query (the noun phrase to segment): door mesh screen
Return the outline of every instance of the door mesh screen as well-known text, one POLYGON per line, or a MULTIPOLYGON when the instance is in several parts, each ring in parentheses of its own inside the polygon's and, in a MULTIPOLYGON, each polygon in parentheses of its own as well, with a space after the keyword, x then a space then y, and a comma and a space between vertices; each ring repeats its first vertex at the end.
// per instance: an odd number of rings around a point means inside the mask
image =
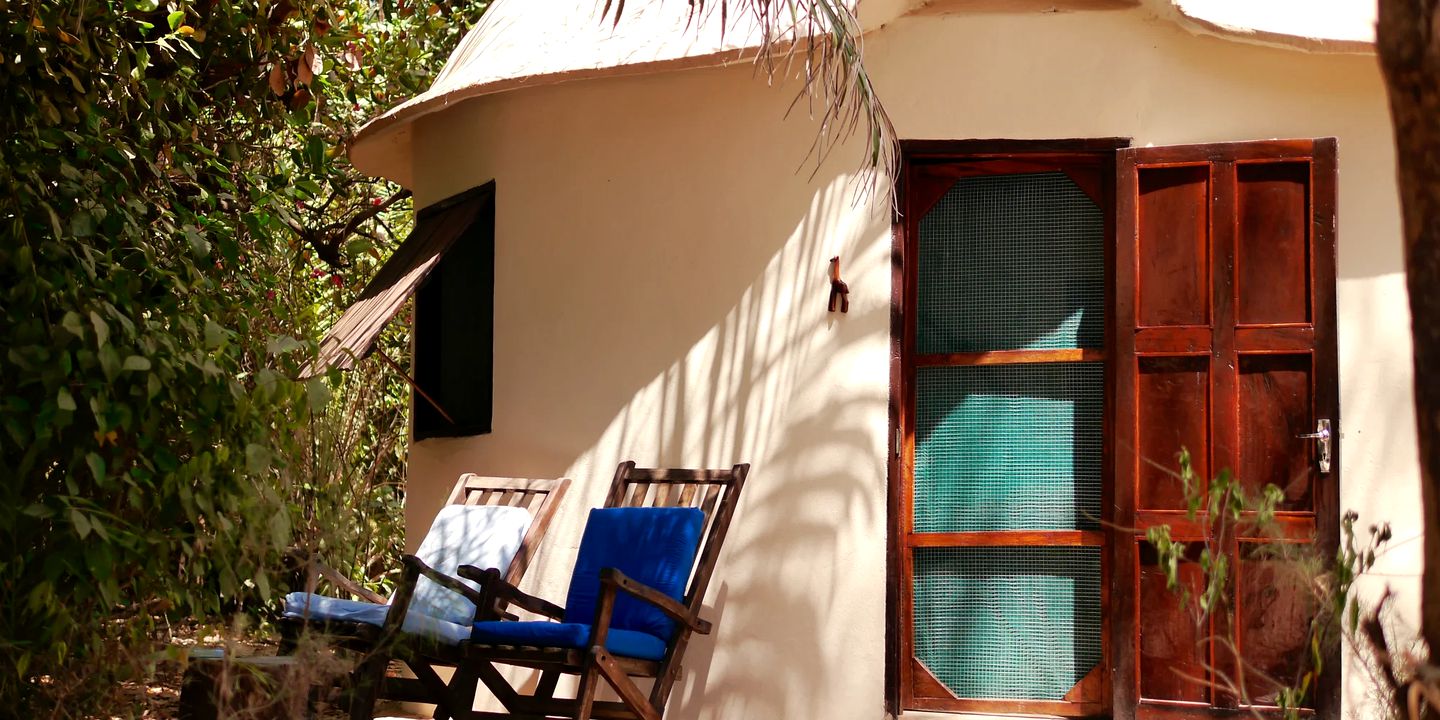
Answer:
POLYGON ((1104 219, 1101 210, 1062 172, 965 178, 957 182, 919 223, 917 350, 923 354, 1016 349, 1050 349, 1103 346, 1104 219))
POLYGON ((1017 547, 961 548, 916 548, 914 559, 914 655, 956 696, 966 698, 1061 700, 1101 659, 1100 548, 1088 547, 1017 547))
POLYGON ((1102 363, 1050 363, 918 368, 916 375, 916 436, 914 478, 914 528, 916 532, 953 532, 1032 529, 1060 530, 1097 527, 1101 503, 1104 372, 1102 363))

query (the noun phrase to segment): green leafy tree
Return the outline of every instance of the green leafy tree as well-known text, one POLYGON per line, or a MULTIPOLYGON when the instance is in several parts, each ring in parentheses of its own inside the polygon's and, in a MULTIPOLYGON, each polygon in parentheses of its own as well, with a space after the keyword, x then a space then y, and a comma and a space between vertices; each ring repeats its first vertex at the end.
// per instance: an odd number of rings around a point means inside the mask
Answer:
MULTIPOLYGON (((367 117, 422 89, 484 5, 347 2, 0 0, 4 53, 0 82, 0 311, 0 494, 0 628, 0 704, 34 713, 81 714, 153 647, 155 624, 168 617, 210 617, 255 607, 274 595, 273 572, 296 524, 354 552, 352 567, 374 577, 395 546, 406 393, 395 376, 292 381, 310 344, 405 229, 409 194, 360 176, 344 162, 344 139, 367 117)), ((384 341, 404 347, 403 327, 384 341)))

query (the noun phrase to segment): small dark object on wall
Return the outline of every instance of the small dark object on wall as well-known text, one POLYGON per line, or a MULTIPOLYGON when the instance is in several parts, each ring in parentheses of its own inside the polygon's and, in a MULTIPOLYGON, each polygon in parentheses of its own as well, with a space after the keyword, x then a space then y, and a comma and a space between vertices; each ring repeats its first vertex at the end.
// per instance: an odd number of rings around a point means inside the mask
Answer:
POLYGON ((849 304, 848 296, 849 292, 848 285, 840 279, 840 259, 838 255, 830 259, 830 271, 831 287, 828 304, 828 311, 833 312, 837 310, 837 298, 839 302, 839 312, 848 314, 849 304))

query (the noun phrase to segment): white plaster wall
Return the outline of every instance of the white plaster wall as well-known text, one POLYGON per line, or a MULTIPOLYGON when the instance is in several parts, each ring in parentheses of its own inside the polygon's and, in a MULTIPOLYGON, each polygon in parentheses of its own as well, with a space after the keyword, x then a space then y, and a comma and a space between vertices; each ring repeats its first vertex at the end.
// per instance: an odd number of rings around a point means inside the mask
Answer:
MULTIPOLYGON (((859 146, 842 147, 811 180, 804 159, 815 129, 803 116, 781 120, 795 90, 769 87, 746 66, 563 84, 474 100, 421 120, 415 129, 414 188, 421 205, 495 178, 498 182, 494 435, 419 442, 411 450, 408 517, 415 543, 458 473, 572 477, 576 482, 525 585, 561 601, 586 509, 600 503, 616 463, 723 466, 750 461, 754 472, 709 596, 718 633, 693 645, 668 718, 881 718, 883 690, 890 238, 887 214, 852 201, 859 146), (826 314, 826 261, 841 254, 852 302, 849 315, 826 314)), ((1196 36, 1140 11, 905 17, 866 37, 871 72, 903 138, 1132 136, 1137 145, 1334 135, 1340 144, 1340 310, 1343 506, 1396 523, 1397 545, 1365 590, 1395 585, 1403 608, 1414 611, 1420 546, 1409 345, 1392 151, 1381 80, 1372 57, 1308 55, 1196 36)), ((1347 705, 1358 710, 1364 695, 1360 674, 1347 667, 1347 705)))

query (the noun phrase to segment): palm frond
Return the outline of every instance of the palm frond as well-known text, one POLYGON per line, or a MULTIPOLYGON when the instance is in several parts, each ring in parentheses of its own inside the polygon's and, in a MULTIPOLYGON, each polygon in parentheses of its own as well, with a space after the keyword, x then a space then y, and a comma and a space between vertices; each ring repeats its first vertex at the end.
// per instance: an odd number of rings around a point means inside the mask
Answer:
MULTIPOLYGON (((846 0, 689 0, 692 28, 700 24, 695 20, 710 7, 719 7, 722 32, 729 30, 734 9, 752 18, 761 38, 754 61, 770 81, 791 78, 797 62, 801 63, 802 85, 787 114, 803 104, 810 115, 820 120, 816 137, 803 163, 813 163, 812 178, 832 151, 863 129, 865 142, 861 164, 864 189, 874 191, 880 179, 891 180, 897 168, 898 144, 893 124, 872 83, 864 62, 860 25, 846 0)), ((603 17, 615 10, 614 22, 619 23, 624 0, 606 0, 603 17)))

